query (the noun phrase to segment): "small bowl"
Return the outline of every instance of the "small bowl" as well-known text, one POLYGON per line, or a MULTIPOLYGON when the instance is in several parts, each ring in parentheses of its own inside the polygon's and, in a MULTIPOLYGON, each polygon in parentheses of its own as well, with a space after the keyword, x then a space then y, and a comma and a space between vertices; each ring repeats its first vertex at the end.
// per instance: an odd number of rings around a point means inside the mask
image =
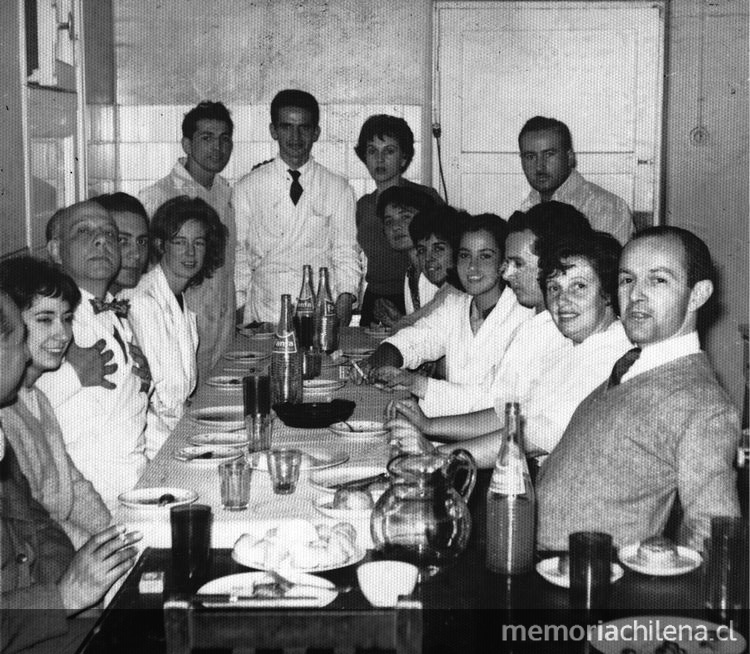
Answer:
POLYGON ((273 406, 274 411, 287 426, 301 428, 324 428, 334 423, 349 419, 357 403, 347 400, 335 399, 330 402, 319 402, 295 404, 287 403, 281 403, 273 406))
POLYGON ((376 607, 395 607, 399 597, 404 595, 408 596, 413 592, 419 575, 419 569, 415 565, 400 561, 383 560, 365 563, 357 567, 357 576, 360 588, 370 604, 376 607))

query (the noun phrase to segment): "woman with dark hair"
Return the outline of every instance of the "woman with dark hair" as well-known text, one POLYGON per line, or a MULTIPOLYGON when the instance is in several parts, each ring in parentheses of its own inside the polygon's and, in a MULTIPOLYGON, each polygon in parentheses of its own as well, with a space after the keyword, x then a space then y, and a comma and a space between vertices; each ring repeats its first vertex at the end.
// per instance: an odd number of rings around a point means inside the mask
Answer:
POLYGON ((471 410, 466 400, 491 383, 495 369, 518 328, 531 317, 532 312, 519 304, 513 292, 506 288, 501 277, 507 228, 505 221, 496 216, 484 215, 467 218, 462 225, 456 257, 457 274, 465 292, 449 295, 428 315, 383 341, 376 351, 362 366, 374 381, 392 386, 403 385, 420 399, 420 404, 427 415, 459 414, 471 410), (427 361, 433 361, 445 356, 445 380, 429 379, 411 371, 427 361))
POLYGON ((499 449, 506 402, 519 402, 526 421, 526 454, 540 455, 549 453, 557 444, 578 404, 595 388, 607 379, 616 361, 632 347, 617 316, 617 268, 621 246, 610 234, 592 232, 549 242, 541 254, 539 281, 548 311, 557 329, 568 340, 568 347, 556 350, 546 363, 542 377, 527 380, 523 373, 538 368, 527 361, 529 349, 520 332, 511 344, 498 370, 490 391, 494 400, 494 408, 458 416, 426 418, 414 402, 394 402, 390 413, 405 416, 391 421, 392 427, 408 434, 407 424, 411 423, 425 436, 438 435, 451 443, 449 450, 457 440, 476 457, 479 466, 491 467, 499 449))
POLYGON ((356 211, 357 240, 367 258, 366 277, 367 287, 362 303, 360 324, 366 326, 375 321, 373 310, 375 299, 386 298, 403 313, 404 309, 403 281, 409 264, 409 254, 391 249, 383 232, 383 225, 376 212, 377 202, 382 192, 393 186, 404 186, 416 189, 429 195, 433 201, 441 203, 442 199, 433 188, 414 183, 402 178, 414 155, 414 135, 404 118, 382 114, 369 116, 362 126, 355 151, 360 160, 364 163, 375 184, 375 190, 358 199, 356 211))
POLYGON ((48 510, 51 516, 63 529, 77 548, 111 522, 111 516, 102 499, 93 486, 74 465, 67 452, 60 427, 47 397, 34 385, 45 372, 59 369, 72 338, 73 314, 81 299, 80 291, 72 279, 56 267, 44 261, 25 256, 0 262, 0 288, 10 296, 19 308, 27 331, 27 344, 31 358, 18 393, 18 400, 11 406, 3 409, 2 428, 15 452, 22 471, 29 483, 33 497, 48 510))
POLYGON ((122 291, 121 295, 130 300, 129 322, 149 363, 155 388, 151 401, 151 409, 161 423, 157 429, 150 417, 146 434, 146 455, 152 457, 182 416, 185 400, 192 394, 197 382, 196 354, 198 346, 196 315, 186 305, 183 294, 187 288, 199 285, 223 264, 226 231, 214 209, 201 199, 179 196, 165 202, 157 209, 151 222, 150 243, 153 268, 143 276, 135 289, 122 291))

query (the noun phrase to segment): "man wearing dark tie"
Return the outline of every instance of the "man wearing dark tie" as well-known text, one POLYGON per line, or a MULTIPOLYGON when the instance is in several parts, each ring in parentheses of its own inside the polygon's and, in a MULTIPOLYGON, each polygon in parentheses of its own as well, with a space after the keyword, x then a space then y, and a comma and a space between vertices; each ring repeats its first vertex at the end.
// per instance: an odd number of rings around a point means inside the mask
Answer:
POLYGON ((537 487, 539 503, 538 540, 539 549, 567 549, 568 533, 584 530, 609 532, 618 547, 662 533, 677 496, 684 512, 679 532, 679 543, 701 550, 710 530, 710 515, 739 515, 733 459, 740 432, 737 411, 717 381, 706 354, 701 351, 696 326, 699 311, 713 294, 713 267, 707 246, 690 231, 661 225, 639 232, 625 247, 620 260, 618 296, 622 323, 634 346, 615 365, 609 380, 591 393, 577 408, 562 438, 541 469, 537 487))
POLYGON ((92 483, 110 510, 118 506, 117 496, 135 485, 145 466, 145 431, 148 395, 141 391, 141 380, 133 370, 137 364, 131 351, 133 336, 127 321, 127 302, 115 300, 108 289, 118 272, 121 258, 117 227, 110 213, 97 203, 88 200, 57 211, 51 218, 47 227, 47 249, 52 260, 74 279, 82 294, 82 300, 75 312, 73 323, 74 338, 79 347, 87 348, 101 341, 112 354, 106 378, 107 386, 85 384, 70 363, 66 362, 57 370, 41 376, 36 384, 48 397, 61 427, 67 450, 76 466, 92 483))
POLYGON ((311 151, 320 134, 318 103, 311 94, 297 90, 283 90, 276 95, 271 104, 270 134, 278 144, 278 156, 256 167, 236 184, 232 195, 238 234, 235 269, 235 281, 239 319, 245 322, 274 322, 278 319, 281 294, 287 293, 295 297, 300 288, 303 265, 311 264, 314 270, 324 266, 329 268, 332 294, 336 301, 337 313, 343 325, 349 324, 360 277, 355 218, 355 194, 346 179, 333 173, 312 158, 311 151))

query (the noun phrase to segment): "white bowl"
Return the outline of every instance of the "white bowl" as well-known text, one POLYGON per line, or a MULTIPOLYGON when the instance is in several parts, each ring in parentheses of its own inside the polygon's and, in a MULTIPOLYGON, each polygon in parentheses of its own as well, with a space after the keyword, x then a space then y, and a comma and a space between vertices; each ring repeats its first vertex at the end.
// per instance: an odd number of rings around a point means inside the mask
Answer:
POLYGON ((399 596, 410 595, 413 591, 417 581, 419 570, 415 565, 406 562, 385 560, 370 562, 360 565, 357 569, 357 575, 360 587, 367 600, 375 607, 394 607, 397 603, 399 596))

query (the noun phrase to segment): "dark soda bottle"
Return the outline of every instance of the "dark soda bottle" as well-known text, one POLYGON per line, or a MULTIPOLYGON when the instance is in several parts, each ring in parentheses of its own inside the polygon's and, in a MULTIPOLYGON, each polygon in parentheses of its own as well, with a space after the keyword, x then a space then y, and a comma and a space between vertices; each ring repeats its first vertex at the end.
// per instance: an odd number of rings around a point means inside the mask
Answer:
POLYGON ((314 345, 314 326, 315 296, 313 288, 312 275, 312 265, 304 265, 303 270, 303 277, 302 284, 297 301, 294 318, 295 328, 300 348, 305 349, 311 349, 314 345))
POLYGON ((339 321, 336 312, 335 306, 330 289, 328 271, 327 267, 320 267, 319 272, 319 281, 315 306, 315 347, 329 354, 338 348, 339 321))
POLYGON ((281 308, 279 322, 276 330, 273 349, 271 356, 271 400, 273 404, 284 402, 297 403, 302 403, 302 360, 293 326, 291 297, 288 293, 281 296, 281 308))

